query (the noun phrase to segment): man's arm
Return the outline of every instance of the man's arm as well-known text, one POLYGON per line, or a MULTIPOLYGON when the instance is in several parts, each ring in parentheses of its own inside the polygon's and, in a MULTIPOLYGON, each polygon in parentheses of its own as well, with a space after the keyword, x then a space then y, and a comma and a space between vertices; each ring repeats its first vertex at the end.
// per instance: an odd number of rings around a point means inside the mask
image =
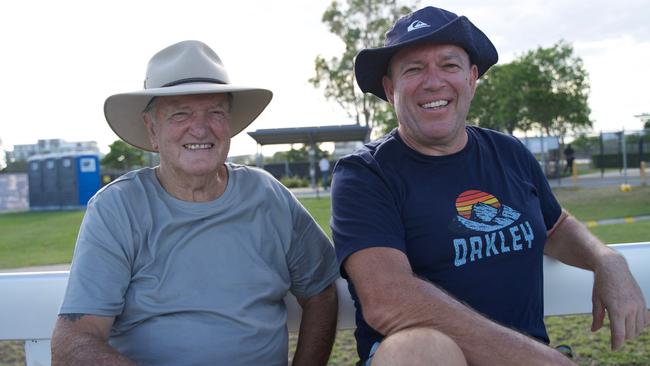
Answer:
POLYGON ((338 309, 338 301, 335 282, 333 283, 324 290, 318 294, 308 298, 296 298, 302 308, 302 315, 297 346, 293 360, 293 365, 326 365, 330 355, 336 332, 337 317, 338 309))
POLYGON ((96 316, 83 314, 61 314, 57 320, 51 341, 52 357, 52 365, 70 366, 81 365, 110 365, 114 366, 125 365, 135 365, 137 364, 119 353, 108 344, 109 333, 115 317, 96 316))
POLYGON ((391 248, 375 247, 361 250, 349 256, 343 265, 354 285, 360 300, 364 317, 370 326, 382 334, 389 335, 406 328, 419 327, 431 327, 451 337, 461 348, 469 364, 474 365, 574 365, 569 359, 542 343, 510 329, 494 323, 458 301, 434 285, 418 278, 413 274, 407 258, 401 251, 391 248))
POLYGON ((609 315, 611 332, 611 346, 613 350, 619 349, 625 340, 637 337, 650 322, 650 318, 642 292, 633 277, 623 256, 605 245, 574 217, 563 211, 558 221, 549 233, 549 238, 545 246, 545 254, 555 258, 567 264, 589 270, 594 272, 593 305, 592 317, 593 315, 592 332, 602 327, 606 310, 609 315))

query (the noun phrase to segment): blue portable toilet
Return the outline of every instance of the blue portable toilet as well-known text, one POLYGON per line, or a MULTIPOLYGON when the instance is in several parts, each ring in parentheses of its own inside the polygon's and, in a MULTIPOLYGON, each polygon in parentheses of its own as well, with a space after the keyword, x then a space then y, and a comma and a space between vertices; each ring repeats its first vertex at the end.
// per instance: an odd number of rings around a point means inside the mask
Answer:
POLYGON ((77 184, 77 193, 78 205, 82 206, 86 206, 89 200, 101 187, 100 170, 99 157, 94 154, 79 154, 75 159, 76 164, 77 184))

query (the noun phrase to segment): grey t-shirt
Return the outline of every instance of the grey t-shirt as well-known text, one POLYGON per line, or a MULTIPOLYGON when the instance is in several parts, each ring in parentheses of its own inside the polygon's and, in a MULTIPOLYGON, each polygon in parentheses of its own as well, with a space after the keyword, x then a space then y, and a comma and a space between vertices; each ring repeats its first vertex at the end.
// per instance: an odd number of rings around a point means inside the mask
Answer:
POLYGON ((144 365, 286 365, 287 359, 286 309, 283 300, 288 290, 298 297, 309 297, 319 293, 338 277, 338 267, 330 241, 292 194, 267 173, 258 169, 228 164, 229 180, 224 194, 214 201, 203 203, 181 201, 168 194, 159 184, 153 169, 146 168, 128 173, 103 189, 89 202, 76 245, 67 289, 60 313, 81 313, 116 317, 109 341, 117 350, 144 365))

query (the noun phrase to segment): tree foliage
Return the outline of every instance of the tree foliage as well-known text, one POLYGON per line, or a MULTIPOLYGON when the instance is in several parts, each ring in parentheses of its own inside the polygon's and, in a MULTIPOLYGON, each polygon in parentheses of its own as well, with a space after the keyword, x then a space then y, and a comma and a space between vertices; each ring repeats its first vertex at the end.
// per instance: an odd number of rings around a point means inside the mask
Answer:
POLYGON ((410 7, 397 5, 397 0, 352 0, 340 1, 334 0, 323 15, 322 20, 328 27, 330 31, 341 39, 345 46, 345 51, 341 56, 328 59, 322 56, 318 56, 315 61, 315 69, 316 75, 308 81, 318 88, 322 87, 327 99, 336 101, 357 124, 363 124, 370 127, 396 124, 394 113, 389 104, 370 94, 363 94, 356 85, 354 77, 354 58, 361 49, 382 46, 385 32, 390 28, 396 19, 412 11, 410 7))
MULTIPOLYGON (((277 152, 270 158, 265 160, 266 163, 280 163, 287 162, 291 163, 298 162, 304 162, 309 161, 309 154, 310 146, 305 144, 296 150, 292 145, 291 150, 285 151, 281 151, 277 152)), ((319 159, 327 153, 323 150, 322 151, 320 147, 317 143, 315 146, 315 153, 314 158, 319 159)))
POLYGON ((573 55, 573 46, 561 41, 551 47, 547 48, 540 47, 527 53, 508 64, 498 65, 491 70, 479 81, 469 116, 470 121, 482 126, 512 133, 516 129, 524 131, 534 128, 542 130, 549 135, 563 136, 570 130, 576 132, 582 131, 593 125, 589 118, 590 109, 588 105, 589 84, 587 73, 580 58, 573 55))
POLYGON ((26 160, 17 160, 15 161, 11 161, 7 162, 7 164, 4 168, 0 170, 1 173, 27 173, 28 171, 28 164, 26 160))
POLYGON ((121 140, 117 140, 110 145, 110 152, 103 157, 101 161, 102 167, 119 170, 126 170, 145 165, 144 151, 127 144, 121 140))

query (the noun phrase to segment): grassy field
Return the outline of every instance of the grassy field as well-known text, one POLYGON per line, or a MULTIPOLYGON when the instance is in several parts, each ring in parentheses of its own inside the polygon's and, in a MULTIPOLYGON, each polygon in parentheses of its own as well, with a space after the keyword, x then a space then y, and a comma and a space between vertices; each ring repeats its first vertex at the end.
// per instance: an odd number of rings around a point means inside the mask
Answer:
MULTIPOLYGON (((83 215, 82 211, 67 212, 15 213, 0 215, 0 268, 11 268, 35 265, 66 263, 70 261, 79 225, 83 215)), ((547 317, 548 330, 553 345, 570 344, 576 356, 575 361, 582 366, 612 366, 616 365, 637 366, 650 366, 650 331, 646 330, 642 337, 632 342, 628 342, 620 352, 609 352, 609 333, 605 328, 595 333, 590 332, 591 316, 547 317)), ((650 215, 650 187, 635 187, 632 192, 622 193, 615 187, 599 189, 580 189, 562 188, 555 191, 560 203, 582 221, 645 215, 650 215)), ((592 232, 607 243, 650 241, 650 220, 630 224, 608 225, 591 228, 592 232)), ((355 343, 352 331, 339 331, 329 365, 352 365, 356 359, 355 343)), ((331 236, 329 225, 330 211, 329 199, 302 199, 301 200, 321 226, 331 236)), ((0 342, 0 365, 13 366, 24 365, 23 345, 18 342, 0 342)), ((295 335, 291 335, 291 345, 295 346, 295 335)))
POLYGON ((609 187, 593 189, 577 188, 560 188, 553 190, 559 202, 573 214, 582 221, 586 221, 613 218, 620 218, 632 216, 650 215, 650 186, 636 187, 629 192, 620 192, 618 187, 609 187))
POLYGON ((31 212, 0 214, 0 268, 10 268, 48 264, 69 263, 83 213, 82 211, 70 211, 68 212, 31 212))

